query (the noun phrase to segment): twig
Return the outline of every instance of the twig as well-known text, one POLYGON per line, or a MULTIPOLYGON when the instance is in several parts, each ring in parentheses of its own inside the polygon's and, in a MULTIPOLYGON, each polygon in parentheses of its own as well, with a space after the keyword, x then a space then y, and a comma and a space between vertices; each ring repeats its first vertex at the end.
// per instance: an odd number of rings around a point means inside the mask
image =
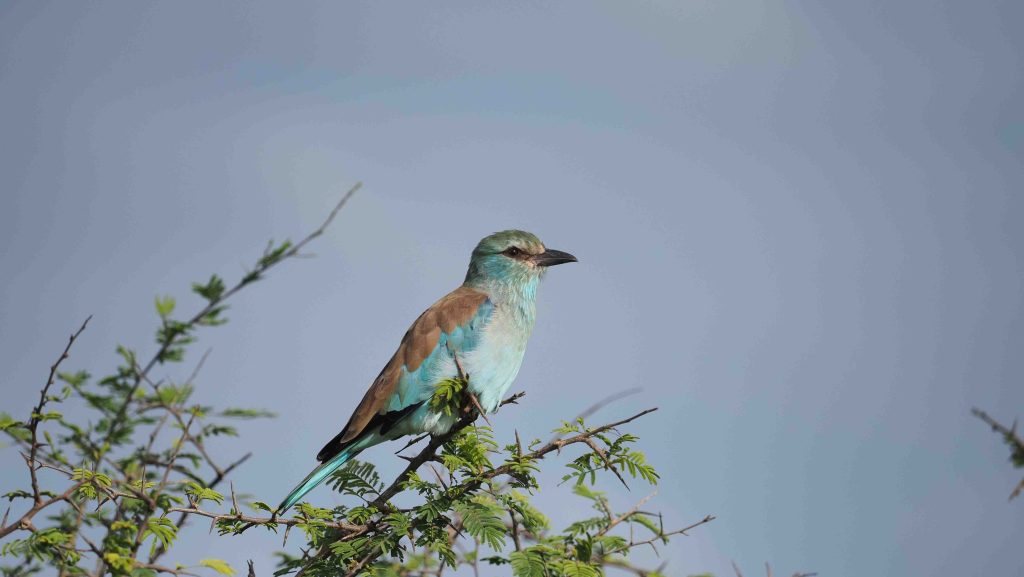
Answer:
POLYGON ((27 427, 31 434, 31 440, 29 458, 29 465, 34 504, 40 505, 43 501, 37 478, 35 464, 39 445, 37 430, 43 416, 42 411, 48 401, 47 394, 50 387, 54 384, 58 369, 64 360, 68 358, 70 350, 77 338, 86 328, 93 315, 89 315, 76 332, 70 335, 68 342, 58 359, 51 365, 47 381, 40 393, 40 399, 33 411, 27 427))
POLYGON ((522 546, 519 533, 519 529, 518 522, 512 509, 511 508, 508 510, 511 520, 511 533, 516 551, 522 551, 522 546))
MULTIPOLYGON (((1024 458, 1024 441, 1017 433, 1017 425, 1016 420, 1009 428, 996 421, 984 411, 977 408, 972 408, 972 414, 990 426, 992 430, 1003 436, 1005 443, 1011 447, 1011 459, 1024 458)), ((1024 490, 1024 479, 1021 480, 1010 493, 1009 500, 1012 500, 1020 495, 1024 490)))
MULTIPOLYGON (((527 456, 533 460, 539 459, 554 451, 559 451, 564 447, 572 444, 583 443, 588 439, 599 433, 610 430, 644 416, 657 410, 659 410, 655 407, 640 412, 628 418, 592 429, 571 437, 553 440, 542 447, 530 452, 527 456)), ((505 464, 482 474, 480 478, 489 479, 512 472, 513 464, 505 464)))
POLYGON ((68 501, 73 494, 87 482, 83 480, 73 484, 63 493, 50 498, 39 503, 35 503, 30 509, 15 521, 8 525, 0 527, 0 539, 17 530, 33 530, 32 519, 42 510, 60 501, 68 501))
MULTIPOLYGON (((632 395, 642 391, 642 387, 635 387, 620 392, 614 393, 599 400, 578 414, 575 419, 577 420, 587 418, 601 409, 615 401, 632 395)), ((559 435, 555 434, 548 442, 552 442, 558 439, 559 435)))
POLYGON ((717 518, 711 515, 706 515, 703 519, 681 529, 666 532, 662 530, 658 535, 642 541, 632 541, 624 545, 606 552, 605 555, 611 555, 640 546, 645 545, 652 544, 658 541, 662 541, 669 537, 676 535, 681 535, 688 536, 687 532, 695 528, 715 520, 717 518))
POLYGON ((640 509, 643 505, 657 494, 657 490, 642 499, 631 509, 625 513, 610 520, 609 524, 597 533, 596 537, 600 537, 606 534, 616 526, 631 517, 639 513, 640 509))
POLYGON ((471 391, 467 388, 467 392, 470 400, 474 406, 479 415, 484 419, 488 426, 493 428, 493 426, 482 407, 476 395, 471 391))
POLYGON ((365 556, 354 566, 352 570, 346 573, 346 577, 356 577, 362 570, 370 562, 377 557, 379 553, 375 554, 372 552, 365 556))
POLYGON ((579 418, 586 418, 590 416, 606 406, 620 399, 634 395, 642 391, 642 387, 635 387, 612 394, 598 401, 576 416, 579 418))
POLYGON ((605 464, 606 468, 612 471, 618 479, 627 490, 631 489, 621 474, 611 461, 609 460, 605 451, 597 445, 597 443, 591 438, 587 438, 584 442, 600 457, 605 464))
MULTIPOLYGON (((259 517, 241 514, 242 512, 223 514, 206 511, 194 506, 190 508, 169 508, 167 512, 176 512, 205 517, 211 519, 214 524, 222 520, 237 521, 254 525, 273 525, 290 526, 307 524, 311 521, 305 518, 259 517)), ((364 532, 369 528, 365 525, 358 525, 342 522, 330 522, 317 520, 317 525, 349 533, 364 532)))
POLYGON ((207 360, 212 351, 213 350, 208 348, 202 355, 200 359, 195 366, 189 376, 184 382, 186 384, 190 384, 194 382, 207 360))
POLYGON ((493 426, 482 407, 477 397, 469 387, 469 375, 464 372, 457 355, 453 352, 453 360, 457 370, 457 376, 464 385, 468 394, 469 398, 480 416, 484 419, 488 426, 493 428, 493 426))
POLYGON ((393 453, 397 455, 413 445, 426 438, 430 436, 430 433, 425 433, 418 436, 407 442, 403 447, 393 453))

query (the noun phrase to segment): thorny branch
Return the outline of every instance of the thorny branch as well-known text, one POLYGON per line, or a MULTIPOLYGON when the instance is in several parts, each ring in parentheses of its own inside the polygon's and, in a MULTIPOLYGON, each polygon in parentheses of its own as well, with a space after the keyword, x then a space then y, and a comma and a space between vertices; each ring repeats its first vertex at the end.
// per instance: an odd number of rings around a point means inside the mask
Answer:
POLYGON ((68 358, 70 350, 76 340, 86 328, 92 317, 90 314, 85 320, 77 331, 71 335, 62 353, 50 368, 48 379, 41 391, 39 401, 33 411, 28 426, 31 436, 30 452, 28 460, 34 501, 37 506, 42 502, 42 498, 36 474, 37 467, 35 467, 36 457, 40 444, 38 440, 38 425, 44 416, 42 412, 49 399, 47 393, 55 381, 58 369, 64 360, 68 358))

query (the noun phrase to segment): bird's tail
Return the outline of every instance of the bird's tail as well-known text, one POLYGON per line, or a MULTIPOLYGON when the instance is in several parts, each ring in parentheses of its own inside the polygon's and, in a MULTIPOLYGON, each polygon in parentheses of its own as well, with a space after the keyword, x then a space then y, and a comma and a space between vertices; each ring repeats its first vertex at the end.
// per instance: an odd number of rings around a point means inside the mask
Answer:
POLYGON ((360 449, 349 448, 344 450, 329 460, 324 462, 314 469, 301 483, 296 486, 282 502, 277 509, 276 514, 283 514, 310 491, 321 483, 332 473, 360 452, 360 449))

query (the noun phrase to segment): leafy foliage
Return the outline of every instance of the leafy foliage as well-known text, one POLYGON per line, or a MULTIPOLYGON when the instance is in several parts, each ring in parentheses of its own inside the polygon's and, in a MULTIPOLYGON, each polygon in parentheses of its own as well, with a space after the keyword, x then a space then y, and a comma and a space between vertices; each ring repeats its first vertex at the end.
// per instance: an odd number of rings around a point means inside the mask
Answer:
MULTIPOLYGON (((630 567, 628 557, 633 548, 664 543, 678 531, 664 531, 659 516, 634 508, 618 513, 597 485, 609 478, 655 484, 659 475, 636 447, 637 437, 618 429, 646 413, 595 428, 581 418, 563 423, 549 443, 536 441, 524 447, 518 437, 499 444, 491 427, 476 424, 477 412, 464 378, 439 382, 430 406, 459 419, 450 433, 431 438, 397 479, 386 482, 370 462, 351 461, 331 475, 326 485, 344 497, 345 505, 328 509, 301 502, 290 517, 278 517, 265 501, 248 501, 243 508, 234 492, 224 493, 225 482, 248 455, 226 465, 211 458, 207 445, 239 435, 232 421, 274 416, 260 409, 210 407, 194 402, 195 370, 186 379, 155 382, 149 376, 154 366, 181 363, 205 328, 225 324, 226 300, 290 257, 323 231, 326 224, 300 242, 270 244, 251 269, 230 287, 218 274, 191 287, 202 303, 192 316, 179 316, 179 302, 170 295, 154 299, 157 324, 155 350, 145 363, 133 347, 117 346, 115 367, 105 376, 59 370, 84 326, 69 340, 26 420, 0 413, 0 430, 26 458, 25 484, 1 495, 13 505, 0 526, 0 554, 16 563, 0 568, 5 577, 25 577, 47 569, 63 576, 235 575, 237 570, 224 560, 212 558, 170 563, 163 561, 178 540, 186 518, 209 517, 220 535, 241 535, 255 526, 268 531, 289 528, 303 540, 299 555, 282 551, 275 576, 302 570, 304 575, 372 575, 377 576, 440 575, 444 568, 494 566, 518 576, 597 577, 608 566, 630 567), (565 457, 567 490, 596 512, 559 530, 530 501, 542 460, 563 454, 570 446, 581 451, 565 457), (75 401, 74 419, 52 408, 75 401), (411 504, 399 507, 394 500, 398 495, 411 504)), ((658 573, 633 568, 646 576, 658 573)))

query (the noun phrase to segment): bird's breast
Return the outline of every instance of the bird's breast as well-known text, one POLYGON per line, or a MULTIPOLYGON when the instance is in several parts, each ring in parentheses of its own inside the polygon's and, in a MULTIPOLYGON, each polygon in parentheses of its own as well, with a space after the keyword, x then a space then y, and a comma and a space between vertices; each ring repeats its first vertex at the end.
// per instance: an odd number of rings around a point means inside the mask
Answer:
POLYGON ((464 361, 460 359, 464 372, 468 375, 470 388, 477 396, 484 410, 488 412, 494 411, 513 382, 521 366, 532 327, 532 322, 526 322, 512 311, 504 310, 498 308, 483 331, 478 345, 467 354, 464 361))

